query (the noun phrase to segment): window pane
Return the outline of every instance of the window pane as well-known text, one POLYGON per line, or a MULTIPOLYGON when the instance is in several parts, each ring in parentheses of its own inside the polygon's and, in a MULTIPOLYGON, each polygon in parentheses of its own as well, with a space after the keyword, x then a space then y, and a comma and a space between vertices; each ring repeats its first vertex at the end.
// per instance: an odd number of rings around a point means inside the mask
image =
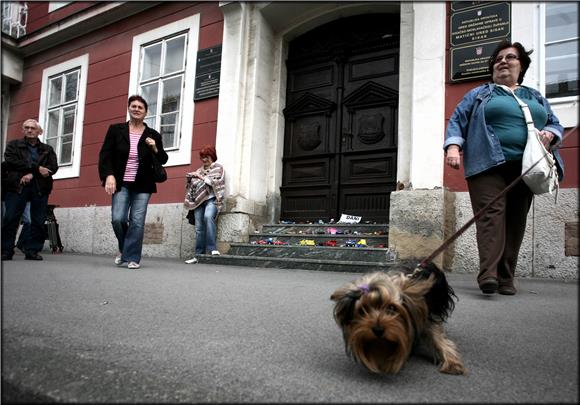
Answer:
POLYGON ((50 80, 49 89, 49 107, 61 104, 62 82, 62 76, 60 76, 50 80))
MULTIPOLYGON (((553 56, 546 59, 546 95, 548 98, 572 96, 578 95, 578 72, 577 68, 578 54, 564 55, 558 56, 553 56)), ((551 46, 547 48, 547 54, 558 54, 557 50, 551 50, 560 46, 551 46)))
POLYGON ((50 139, 46 139, 46 143, 52 147, 56 152, 57 148, 57 138, 52 138, 50 139))
POLYGON ((68 107, 64 109, 63 114, 63 135, 66 134, 73 134, 74 132, 74 128, 76 112, 76 107, 74 106, 72 107, 68 107))
POLYGON ((578 3, 574 2, 566 3, 560 3, 558 2, 552 3, 546 2, 546 41, 551 42, 566 39, 574 38, 578 36, 578 3))
POLYGON ((65 142, 63 141, 61 145, 60 156, 60 163, 63 164, 67 164, 72 162, 72 142, 65 142))
POLYGON ((182 78, 183 77, 179 76, 174 78, 163 81, 163 93, 162 106, 161 113, 173 112, 179 110, 181 95, 181 88, 182 78))
POLYGON ((145 124, 151 128, 155 128, 156 122, 155 116, 151 116, 144 119, 145 124))
POLYGON ((172 125, 176 123, 177 119, 178 113, 172 113, 170 114, 166 114, 161 116, 161 125, 172 125))
POLYGON ((47 139, 51 138, 55 138, 58 137, 59 114, 59 110, 49 111, 48 116, 47 135, 47 139))
POLYGON ((150 78, 159 76, 160 71, 161 53, 162 48, 161 43, 157 43, 157 44, 146 47, 143 48, 143 58, 142 73, 141 80, 146 80, 150 78))
POLYGON ((546 95, 548 98, 573 96, 578 94, 578 41, 562 43, 546 46, 546 95))
POLYGON ((65 89, 65 102, 73 101, 77 99, 78 90, 78 86, 79 70, 74 72, 70 73, 65 76, 66 80, 65 89))
POLYGON ((148 105, 148 111, 147 116, 157 115, 157 108, 158 88, 159 86, 157 82, 152 84, 143 86, 141 88, 141 96, 147 101, 148 105))
POLYGON ((178 113, 172 113, 161 116, 161 124, 160 133, 163 137, 164 148, 176 147, 176 139, 177 141, 176 132, 176 125, 178 113))
POLYGON ((166 74, 182 70, 183 69, 184 53, 185 40, 185 36, 181 36, 171 40, 167 41, 166 46, 166 51, 165 66, 164 73, 166 74))
POLYGON ((160 134, 162 135, 163 140, 164 148, 168 148, 167 149, 175 147, 175 128, 174 124, 169 126, 161 126, 160 130, 160 134))

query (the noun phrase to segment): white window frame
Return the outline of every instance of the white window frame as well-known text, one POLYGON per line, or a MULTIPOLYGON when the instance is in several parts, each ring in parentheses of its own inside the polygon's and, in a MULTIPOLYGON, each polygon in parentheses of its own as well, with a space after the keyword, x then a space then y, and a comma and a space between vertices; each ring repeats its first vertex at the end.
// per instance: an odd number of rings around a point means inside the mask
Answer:
MULTIPOLYGON (((53 76, 76 68, 80 68, 80 73, 78 87, 77 115, 75 121, 75 130, 73 138, 72 153, 72 163, 68 165, 60 166, 58 171, 52 178, 59 179, 71 178, 80 176, 80 169, 84 116, 86 95, 88 64, 89 66, 89 54, 84 55, 50 67, 43 70, 39 114, 39 122, 42 128, 46 130, 48 105, 48 92, 49 78, 53 76)), ((45 133, 39 137, 44 142, 45 133)))
POLYGON ((188 40, 186 50, 186 65, 184 77, 185 84, 182 95, 182 105, 180 113, 181 121, 178 133, 180 139, 178 149, 167 151, 169 159, 165 166, 173 166, 191 164, 191 153, 194 112, 194 103, 193 98, 194 94, 195 74, 198 47, 200 23, 200 14, 191 16, 160 27, 133 37, 130 77, 128 95, 139 94, 140 61, 142 45, 186 31, 188 32, 188 40))
MULTIPOLYGON (((533 49, 531 56, 532 62, 525 76, 523 84, 536 89, 545 95, 545 50, 544 46, 545 38, 545 7, 543 2, 512 2, 511 20, 512 28, 512 40, 523 44, 526 49, 533 49)), ((568 97, 548 99, 554 113, 565 128, 570 128, 578 125, 578 109, 579 97, 568 97)))
POLYGON ((48 12, 50 13, 56 10, 66 6, 72 2, 73 1, 49 1, 48 12))
MULTIPOLYGON (((158 127, 161 127, 162 117, 163 97, 165 81, 180 76, 182 77, 180 88, 183 90, 186 84, 185 69, 187 56, 185 52, 187 48, 188 32, 162 38, 141 48, 141 62, 142 62, 145 54, 145 49, 150 46, 161 44, 162 48, 160 59, 161 62, 160 71, 157 76, 146 79, 142 78, 142 71, 140 70, 139 81, 138 87, 141 89, 144 85, 147 86, 156 83, 158 87, 157 98, 154 103, 159 107, 154 117, 158 127), (165 44, 169 41, 181 37, 185 39, 185 45, 183 57, 183 63, 180 69, 172 72, 163 72, 165 65, 167 61, 166 56, 166 48, 165 44)), ((176 126, 177 131, 176 135, 178 148, 164 144, 165 151, 178 149, 180 142, 180 127, 176 126)), ((178 125, 182 120, 182 112, 183 98, 181 93, 177 114, 177 121, 178 125)), ((153 103, 153 100, 146 99, 150 107, 153 103)), ((150 117, 151 111, 148 112, 146 119, 150 117)), ((143 62, 139 67, 143 70, 143 62)))

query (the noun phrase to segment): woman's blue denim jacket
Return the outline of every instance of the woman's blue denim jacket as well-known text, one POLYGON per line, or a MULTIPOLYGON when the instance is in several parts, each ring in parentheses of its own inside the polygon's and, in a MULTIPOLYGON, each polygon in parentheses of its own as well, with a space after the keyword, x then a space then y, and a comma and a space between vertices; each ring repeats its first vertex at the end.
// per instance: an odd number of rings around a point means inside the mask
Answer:
MULTIPOLYGON (((485 106, 490 99, 495 85, 491 83, 486 83, 469 91, 457 106, 450 119, 447 128, 445 137, 444 150, 450 145, 457 144, 463 152, 464 173, 466 178, 477 174, 505 162, 505 158, 499 141, 495 135, 492 127, 485 122, 485 106)), ((564 169, 563 162, 557 148, 562 139, 564 129, 553 112, 548 102, 537 90, 527 87, 540 104, 547 110, 547 125, 541 129, 551 131, 557 139, 553 141, 553 154, 556 159, 559 181, 563 179, 564 169)))

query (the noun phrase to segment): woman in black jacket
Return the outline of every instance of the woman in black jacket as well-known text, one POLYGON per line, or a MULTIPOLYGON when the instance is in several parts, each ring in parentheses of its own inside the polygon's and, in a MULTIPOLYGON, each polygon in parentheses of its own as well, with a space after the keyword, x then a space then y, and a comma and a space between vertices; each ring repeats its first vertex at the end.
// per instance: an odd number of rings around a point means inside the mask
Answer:
POLYGON ((107 194, 112 195, 112 226, 118 242, 119 253, 115 258, 115 264, 119 266, 128 263, 128 268, 133 269, 140 268, 144 229, 147 207, 151 194, 157 192, 152 167, 154 155, 161 164, 166 164, 169 155, 164 151, 161 135, 156 131, 148 127, 143 121, 147 113, 148 106, 146 101, 141 96, 133 95, 128 100, 129 122, 110 125, 99 155, 99 172, 100 178, 107 194))

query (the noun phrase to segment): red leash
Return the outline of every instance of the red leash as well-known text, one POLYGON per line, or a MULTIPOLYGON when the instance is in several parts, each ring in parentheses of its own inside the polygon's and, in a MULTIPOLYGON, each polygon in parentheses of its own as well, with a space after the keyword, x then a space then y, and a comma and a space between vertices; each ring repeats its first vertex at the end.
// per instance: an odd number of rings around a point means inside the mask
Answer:
MULTIPOLYGON (((425 267, 436 257, 441 253, 481 216, 490 206, 496 202, 511 189, 532 169, 544 159, 550 151, 549 149, 540 159, 518 177, 503 190, 492 200, 482 208, 466 223, 451 236, 446 240, 432 253, 419 264, 419 267, 425 267)), ((579 127, 577 125, 569 130, 560 143, 561 143, 572 133, 579 127)))

